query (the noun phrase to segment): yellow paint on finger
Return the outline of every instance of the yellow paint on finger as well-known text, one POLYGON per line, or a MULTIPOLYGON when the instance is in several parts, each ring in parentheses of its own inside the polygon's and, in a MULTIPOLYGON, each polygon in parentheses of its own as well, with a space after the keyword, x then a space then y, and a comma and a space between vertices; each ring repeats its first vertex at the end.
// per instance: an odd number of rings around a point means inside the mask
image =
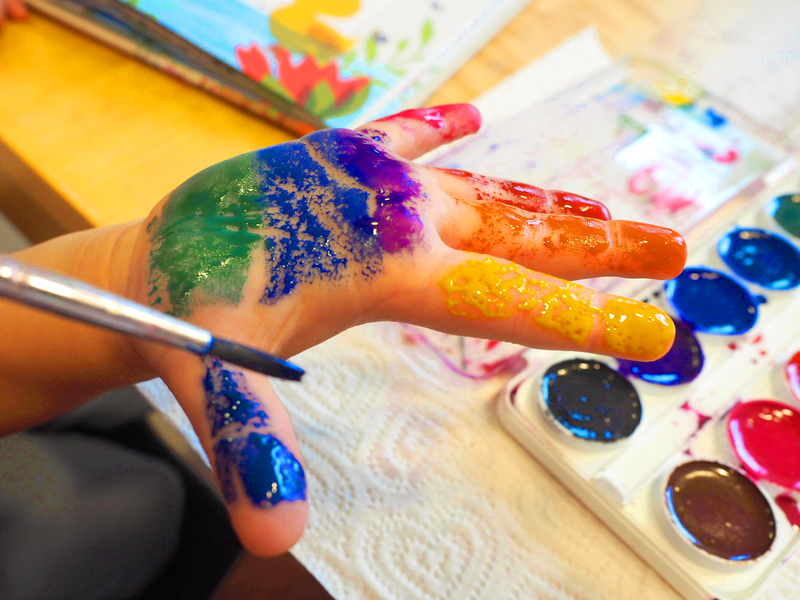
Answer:
POLYGON ((605 344, 609 351, 656 359, 668 348, 674 338, 675 328, 671 318, 664 312, 648 304, 621 297, 612 297, 606 301, 601 313, 605 326, 605 344))
POLYGON ((514 264, 500 264, 490 258, 481 260, 469 260, 455 268, 438 283, 446 293, 448 310, 454 315, 473 318, 486 317, 509 317, 520 310, 530 312, 534 322, 579 345, 585 344, 597 320, 601 320, 604 326, 604 341, 608 352, 654 359, 664 353, 674 335, 674 326, 670 318, 662 311, 649 305, 623 298, 610 297, 601 310, 591 304, 591 290, 564 280, 557 284, 532 277, 514 264))

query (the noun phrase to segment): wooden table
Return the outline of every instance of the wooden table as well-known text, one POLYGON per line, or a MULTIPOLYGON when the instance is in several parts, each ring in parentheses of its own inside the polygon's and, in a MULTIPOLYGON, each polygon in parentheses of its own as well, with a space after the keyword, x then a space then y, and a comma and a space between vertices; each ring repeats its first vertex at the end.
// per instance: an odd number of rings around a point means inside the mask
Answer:
MULTIPOLYGON (((164 74, 35 14, 27 22, 7 24, 0 32, 0 208, 33 242, 91 227, 108 225, 144 217, 158 200, 194 173, 228 157, 292 139, 292 135, 164 74)), ((636 51, 668 25, 702 4, 702 0, 675 0, 668 2, 641 0, 534 0, 512 23, 435 94, 428 105, 468 101, 586 27, 594 24, 610 54, 615 57, 636 51)), ((244 555, 217 593, 216 600, 279 597, 284 600, 330 598, 317 582, 289 555, 266 562, 244 555)))

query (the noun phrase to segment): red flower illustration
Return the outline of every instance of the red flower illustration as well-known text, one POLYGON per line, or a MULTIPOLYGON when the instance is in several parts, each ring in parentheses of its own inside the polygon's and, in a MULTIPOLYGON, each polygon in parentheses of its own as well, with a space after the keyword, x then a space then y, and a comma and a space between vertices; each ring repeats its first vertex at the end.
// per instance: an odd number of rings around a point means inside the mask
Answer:
POLYGON ((289 92, 299 105, 304 106, 314 90, 321 82, 325 82, 329 86, 334 98, 334 108, 340 107, 357 92, 367 86, 370 82, 370 78, 362 76, 344 79, 340 76, 337 63, 333 61, 321 68, 311 55, 306 55, 299 62, 292 64, 290 51, 276 45, 272 50, 278 61, 278 80, 289 92))
POLYGON ((293 63, 291 52, 285 48, 275 45, 263 48, 252 42, 249 46, 236 46, 235 51, 236 59, 242 71, 268 88, 292 100, 298 105, 308 110, 320 118, 326 118, 353 113, 365 103, 369 94, 370 76, 360 76, 342 77, 337 61, 332 61, 321 67, 312 55, 304 55, 293 63))
POLYGON ((261 82, 265 76, 271 75, 271 70, 269 62, 263 49, 254 42, 246 47, 238 45, 235 49, 236 60, 245 74, 254 79, 261 82))

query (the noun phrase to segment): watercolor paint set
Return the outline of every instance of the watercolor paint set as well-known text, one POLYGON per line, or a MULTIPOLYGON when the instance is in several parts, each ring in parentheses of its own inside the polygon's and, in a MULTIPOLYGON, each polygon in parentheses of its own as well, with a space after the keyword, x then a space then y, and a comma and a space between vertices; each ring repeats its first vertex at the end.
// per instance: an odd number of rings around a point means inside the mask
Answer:
POLYGON ((544 354, 537 350, 522 355, 529 364, 506 384, 497 407, 503 427, 687 599, 745 600, 756 596, 766 581, 800 546, 800 237, 800 196, 796 174, 762 191, 739 216, 719 222, 691 252, 685 270, 675 279, 655 285, 638 297, 671 313, 676 322, 676 342, 668 355, 650 364, 577 353, 544 354))

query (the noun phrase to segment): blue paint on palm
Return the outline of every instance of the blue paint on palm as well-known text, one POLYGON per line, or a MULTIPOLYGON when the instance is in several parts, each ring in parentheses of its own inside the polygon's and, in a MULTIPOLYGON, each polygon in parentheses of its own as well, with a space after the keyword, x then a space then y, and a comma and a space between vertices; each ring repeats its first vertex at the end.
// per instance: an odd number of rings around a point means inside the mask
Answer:
POLYGON ((218 438, 214 445, 215 465, 226 502, 233 502, 238 498, 233 473, 237 473, 244 489, 253 504, 262 507, 268 507, 282 501, 305 500, 306 484, 304 470, 298 461, 280 440, 273 435, 251 431, 242 434, 243 427, 261 428, 268 424, 268 416, 261 406, 260 400, 247 388, 244 373, 228 370, 219 359, 205 358, 206 374, 202 381, 206 398, 206 414, 209 420, 212 438, 218 438))
POLYGON ((264 194, 259 200, 263 207, 263 220, 267 230, 264 242, 272 272, 261 301, 270 305, 293 291, 299 284, 323 277, 338 279, 353 262, 366 276, 380 270, 381 252, 373 234, 368 212, 368 193, 364 190, 338 182, 330 176, 325 167, 312 157, 302 141, 288 144, 255 152, 254 167, 264 183, 264 194))
POLYGON ((372 216, 373 230, 383 250, 393 253, 407 249, 419 241, 423 227, 413 201, 421 196, 421 186, 412 176, 408 165, 390 154, 382 145, 376 143, 367 135, 347 130, 327 130, 308 135, 304 140, 330 164, 344 174, 352 178, 360 185, 375 192, 376 210, 372 216))
POLYGON ((408 165, 392 156, 380 145, 365 135, 347 130, 325 130, 307 136, 300 141, 258 151, 254 155, 254 167, 262 183, 263 194, 257 201, 263 208, 263 219, 266 231, 264 244, 272 271, 261 302, 272 305, 303 283, 323 277, 334 280, 343 277, 346 269, 354 269, 366 278, 381 271, 383 252, 395 253, 408 248, 421 238, 422 224, 412 202, 420 193, 420 184, 411 177, 408 165), (370 198, 374 198, 374 210, 370 209, 370 198))

